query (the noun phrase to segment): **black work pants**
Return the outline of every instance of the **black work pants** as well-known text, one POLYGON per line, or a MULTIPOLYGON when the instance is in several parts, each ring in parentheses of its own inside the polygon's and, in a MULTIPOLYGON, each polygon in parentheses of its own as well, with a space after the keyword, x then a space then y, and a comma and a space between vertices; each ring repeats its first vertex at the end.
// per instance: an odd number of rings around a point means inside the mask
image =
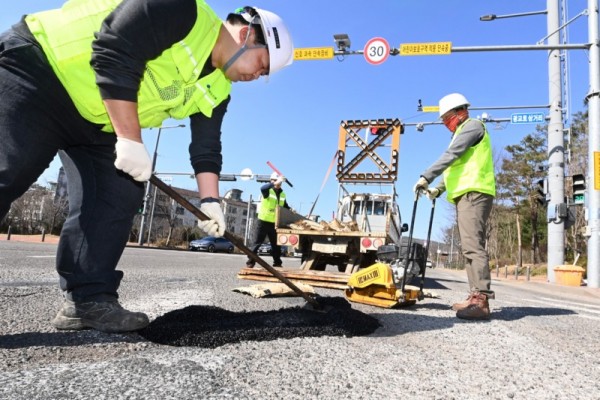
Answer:
POLYGON ((13 201, 21 196, 40 176, 58 153, 63 164, 68 184, 69 214, 62 230, 56 257, 56 268, 60 277, 60 286, 66 298, 77 301, 115 300, 123 273, 116 268, 129 237, 134 215, 143 198, 143 185, 114 167, 116 136, 101 131, 99 127, 82 118, 62 85, 52 70, 41 48, 23 36, 10 30, 0 35, 0 220, 7 214, 13 201))
MULTIPOLYGON (((282 266, 281 253, 281 247, 277 245, 277 238, 274 223, 258 220, 257 227, 257 231, 254 244, 250 249, 256 254, 260 246, 268 236, 271 247, 271 254, 273 258, 273 266, 282 266)), ((253 263, 253 261, 249 259, 249 262, 253 263)))

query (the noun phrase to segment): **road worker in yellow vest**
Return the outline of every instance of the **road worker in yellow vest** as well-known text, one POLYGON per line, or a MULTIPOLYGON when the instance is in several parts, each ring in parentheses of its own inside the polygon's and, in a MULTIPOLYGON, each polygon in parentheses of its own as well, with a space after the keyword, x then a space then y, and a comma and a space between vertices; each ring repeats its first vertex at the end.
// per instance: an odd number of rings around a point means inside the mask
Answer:
POLYGON ((415 192, 425 191, 428 198, 435 199, 445 191, 449 202, 455 205, 463 255, 466 261, 466 268, 469 286, 469 295, 464 302, 455 303, 452 307, 458 318, 477 320, 490 318, 489 299, 496 297, 491 289, 491 280, 486 245, 486 228, 495 195, 495 178, 490 138, 484 123, 479 120, 469 118, 468 108, 470 104, 463 94, 451 93, 439 100, 439 113, 444 124, 452 133, 452 138, 449 146, 436 162, 423 172, 414 187, 415 192), (439 175, 443 175, 443 180, 435 187, 428 187, 439 175))
POLYGON ((249 82, 278 71, 292 63, 293 43, 287 28, 279 16, 269 11, 253 7, 242 7, 228 14, 223 22, 203 0, 69 0, 60 8, 27 15, 0 36, 0 219, 6 215, 13 201, 22 195, 39 177, 58 153, 68 181, 69 214, 62 230, 55 263, 65 299, 62 307, 52 322, 57 329, 94 329, 107 332, 135 331, 150 323, 146 314, 123 309, 118 301, 117 289, 124 274, 116 267, 130 235, 133 219, 143 199, 144 184, 151 176, 153 165, 142 140, 141 128, 160 127, 165 118, 190 119, 191 137, 189 153, 199 190, 202 211, 211 218, 198 224, 208 235, 221 236, 226 228, 220 204, 218 181, 222 163, 221 146, 221 125, 229 103, 232 82, 249 82))
MULTIPOLYGON (((276 207, 290 208, 286 200, 286 196, 282 188, 282 185, 286 178, 273 171, 270 177, 270 182, 260 187, 262 198, 258 214, 258 218, 255 236, 253 244, 250 248, 255 254, 268 236, 271 247, 271 252, 274 267, 282 267, 281 252, 281 247, 277 245, 277 237, 275 227, 275 219, 276 207)), ((249 269, 255 266, 254 261, 248 258, 246 265, 249 269)))

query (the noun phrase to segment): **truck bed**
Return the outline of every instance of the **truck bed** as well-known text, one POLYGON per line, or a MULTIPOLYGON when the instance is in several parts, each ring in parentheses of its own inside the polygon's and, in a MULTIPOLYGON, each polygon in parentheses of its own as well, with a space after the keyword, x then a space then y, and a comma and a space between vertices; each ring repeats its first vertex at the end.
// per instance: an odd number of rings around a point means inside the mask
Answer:
POLYGON ((313 229, 294 229, 290 227, 290 224, 294 224, 301 220, 308 220, 307 218, 286 208, 278 207, 276 214, 275 227, 278 233, 302 235, 321 236, 357 237, 372 237, 385 238, 388 234, 384 231, 377 231, 373 232, 365 231, 347 231, 325 230, 321 231, 313 229))

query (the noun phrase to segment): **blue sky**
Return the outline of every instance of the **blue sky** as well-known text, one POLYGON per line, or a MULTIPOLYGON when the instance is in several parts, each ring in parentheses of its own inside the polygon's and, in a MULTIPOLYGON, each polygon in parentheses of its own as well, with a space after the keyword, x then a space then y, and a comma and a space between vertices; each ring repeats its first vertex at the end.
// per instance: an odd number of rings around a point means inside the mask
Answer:
MULTIPOLYGON (((473 52, 434 56, 390 57, 381 65, 369 65, 361 55, 350 56, 342 60, 298 61, 269 80, 234 84, 231 103, 223 127, 223 173, 239 174, 245 167, 257 174, 270 174, 269 161, 282 171, 295 186, 286 190, 289 203, 298 211, 306 213, 319 195, 315 211, 328 221, 336 207, 338 187, 333 171, 323 189, 319 192, 337 145, 339 127, 342 120, 385 118, 397 118, 409 123, 435 121, 437 114, 417 112, 418 99, 426 106, 435 106, 440 97, 452 92, 462 92, 475 107, 548 105, 548 64, 546 51, 513 51, 509 52, 473 52)), ((297 48, 334 46, 333 34, 347 33, 351 40, 351 50, 361 50, 369 39, 383 36, 394 48, 403 43, 451 41, 454 47, 517 45, 534 45, 547 34, 546 16, 539 15, 482 22, 478 18, 485 14, 503 15, 545 10, 546 0, 521 2, 464 0, 378 0, 370 2, 341 0, 313 1, 287 1, 262 0, 251 4, 278 13, 287 23, 297 48)), ((400 143, 399 177, 396 186, 404 222, 410 222, 413 203, 412 187, 419 176, 447 147, 451 135, 444 127, 433 125, 420 132, 408 126, 400 143)), ((189 135, 188 128, 162 130, 156 170, 160 172, 191 172, 188 153, 189 135)), ((589 83, 587 52, 580 50, 569 51, 570 114, 582 110, 589 83)), ((63 0, 21 0, 4 4, 0 19, 0 30, 6 29, 24 14, 60 6, 63 0)), ((487 124, 495 150, 499 152, 507 145, 519 142, 525 135, 535 130, 535 125, 487 124)), ((221 195, 231 188, 240 188, 244 199, 260 197, 259 182, 221 182, 221 195)), ((569 43, 587 43, 587 17, 581 17, 569 25, 569 43)), ((419 204, 414 233, 419 238, 426 237, 430 207, 425 199, 419 204)), ((450 206, 444 201, 437 206, 432 238, 440 239, 440 228, 449 225, 450 206)), ((229 11, 246 4, 228 0, 218 1, 208 1, 223 19, 229 11)), ((585 0, 568 1, 567 20, 588 8, 585 0)), ((188 177, 173 175, 172 185, 195 190, 195 182, 188 177)), ((38 182, 55 181, 60 164, 56 159, 38 182)), ((539 109, 486 111, 494 118, 508 118, 515 112, 539 112, 539 109)), ((143 131, 148 152, 153 153, 158 129, 143 131)), ((188 122, 168 120, 163 125, 170 126, 188 122)), ((484 111, 473 111, 473 117, 484 111)))

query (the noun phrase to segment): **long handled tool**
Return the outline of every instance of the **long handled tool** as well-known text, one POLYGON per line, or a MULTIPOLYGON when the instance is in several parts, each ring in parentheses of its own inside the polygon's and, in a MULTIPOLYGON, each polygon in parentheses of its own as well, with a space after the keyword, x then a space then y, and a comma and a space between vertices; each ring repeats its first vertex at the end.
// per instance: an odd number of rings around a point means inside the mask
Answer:
MULTIPOLYGON (((284 175, 269 161, 267 161, 267 165, 275 172, 279 175, 282 176, 284 175)), ((293 185, 286 177, 286 183, 291 187, 293 187, 293 185)))
POLYGON ((401 291, 404 292, 405 287, 407 278, 407 274, 409 263, 414 257, 414 253, 412 247, 415 219, 419 197, 421 193, 419 191, 415 192, 415 196, 412 213, 410 226, 408 239, 407 246, 406 254, 403 261, 404 267, 401 291))
MULTIPOLYGON (((242 241, 232 234, 227 231, 225 231, 223 236, 234 244, 239 249, 250 258, 267 270, 296 293, 301 296, 317 310, 321 310, 322 306, 314 299, 300 289, 283 275, 244 245, 242 241)), ((150 176, 150 182, 177 202, 193 214, 199 219, 203 221, 211 219, 186 199, 169 186, 163 182, 154 175, 150 176)))
POLYGON ((333 167, 334 163, 337 158, 338 152, 336 151, 328 169, 324 179, 321 186, 320 190, 315 200, 312 205, 310 210, 307 216, 311 216, 314 209, 316 205, 320 195, 328 179, 330 173, 333 167))
POLYGON ((429 255, 430 237, 431 237, 432 225, 433 221, 436 202, 436 198, 432 198, 432 206, 430 216, 427 236, 427 240, 425 248, 422 262, 423 268, 421 276, 420 285, 420 290, 422 293, 424 284, 425 276, 425 272, 427 263, 427 259, 429 255))

